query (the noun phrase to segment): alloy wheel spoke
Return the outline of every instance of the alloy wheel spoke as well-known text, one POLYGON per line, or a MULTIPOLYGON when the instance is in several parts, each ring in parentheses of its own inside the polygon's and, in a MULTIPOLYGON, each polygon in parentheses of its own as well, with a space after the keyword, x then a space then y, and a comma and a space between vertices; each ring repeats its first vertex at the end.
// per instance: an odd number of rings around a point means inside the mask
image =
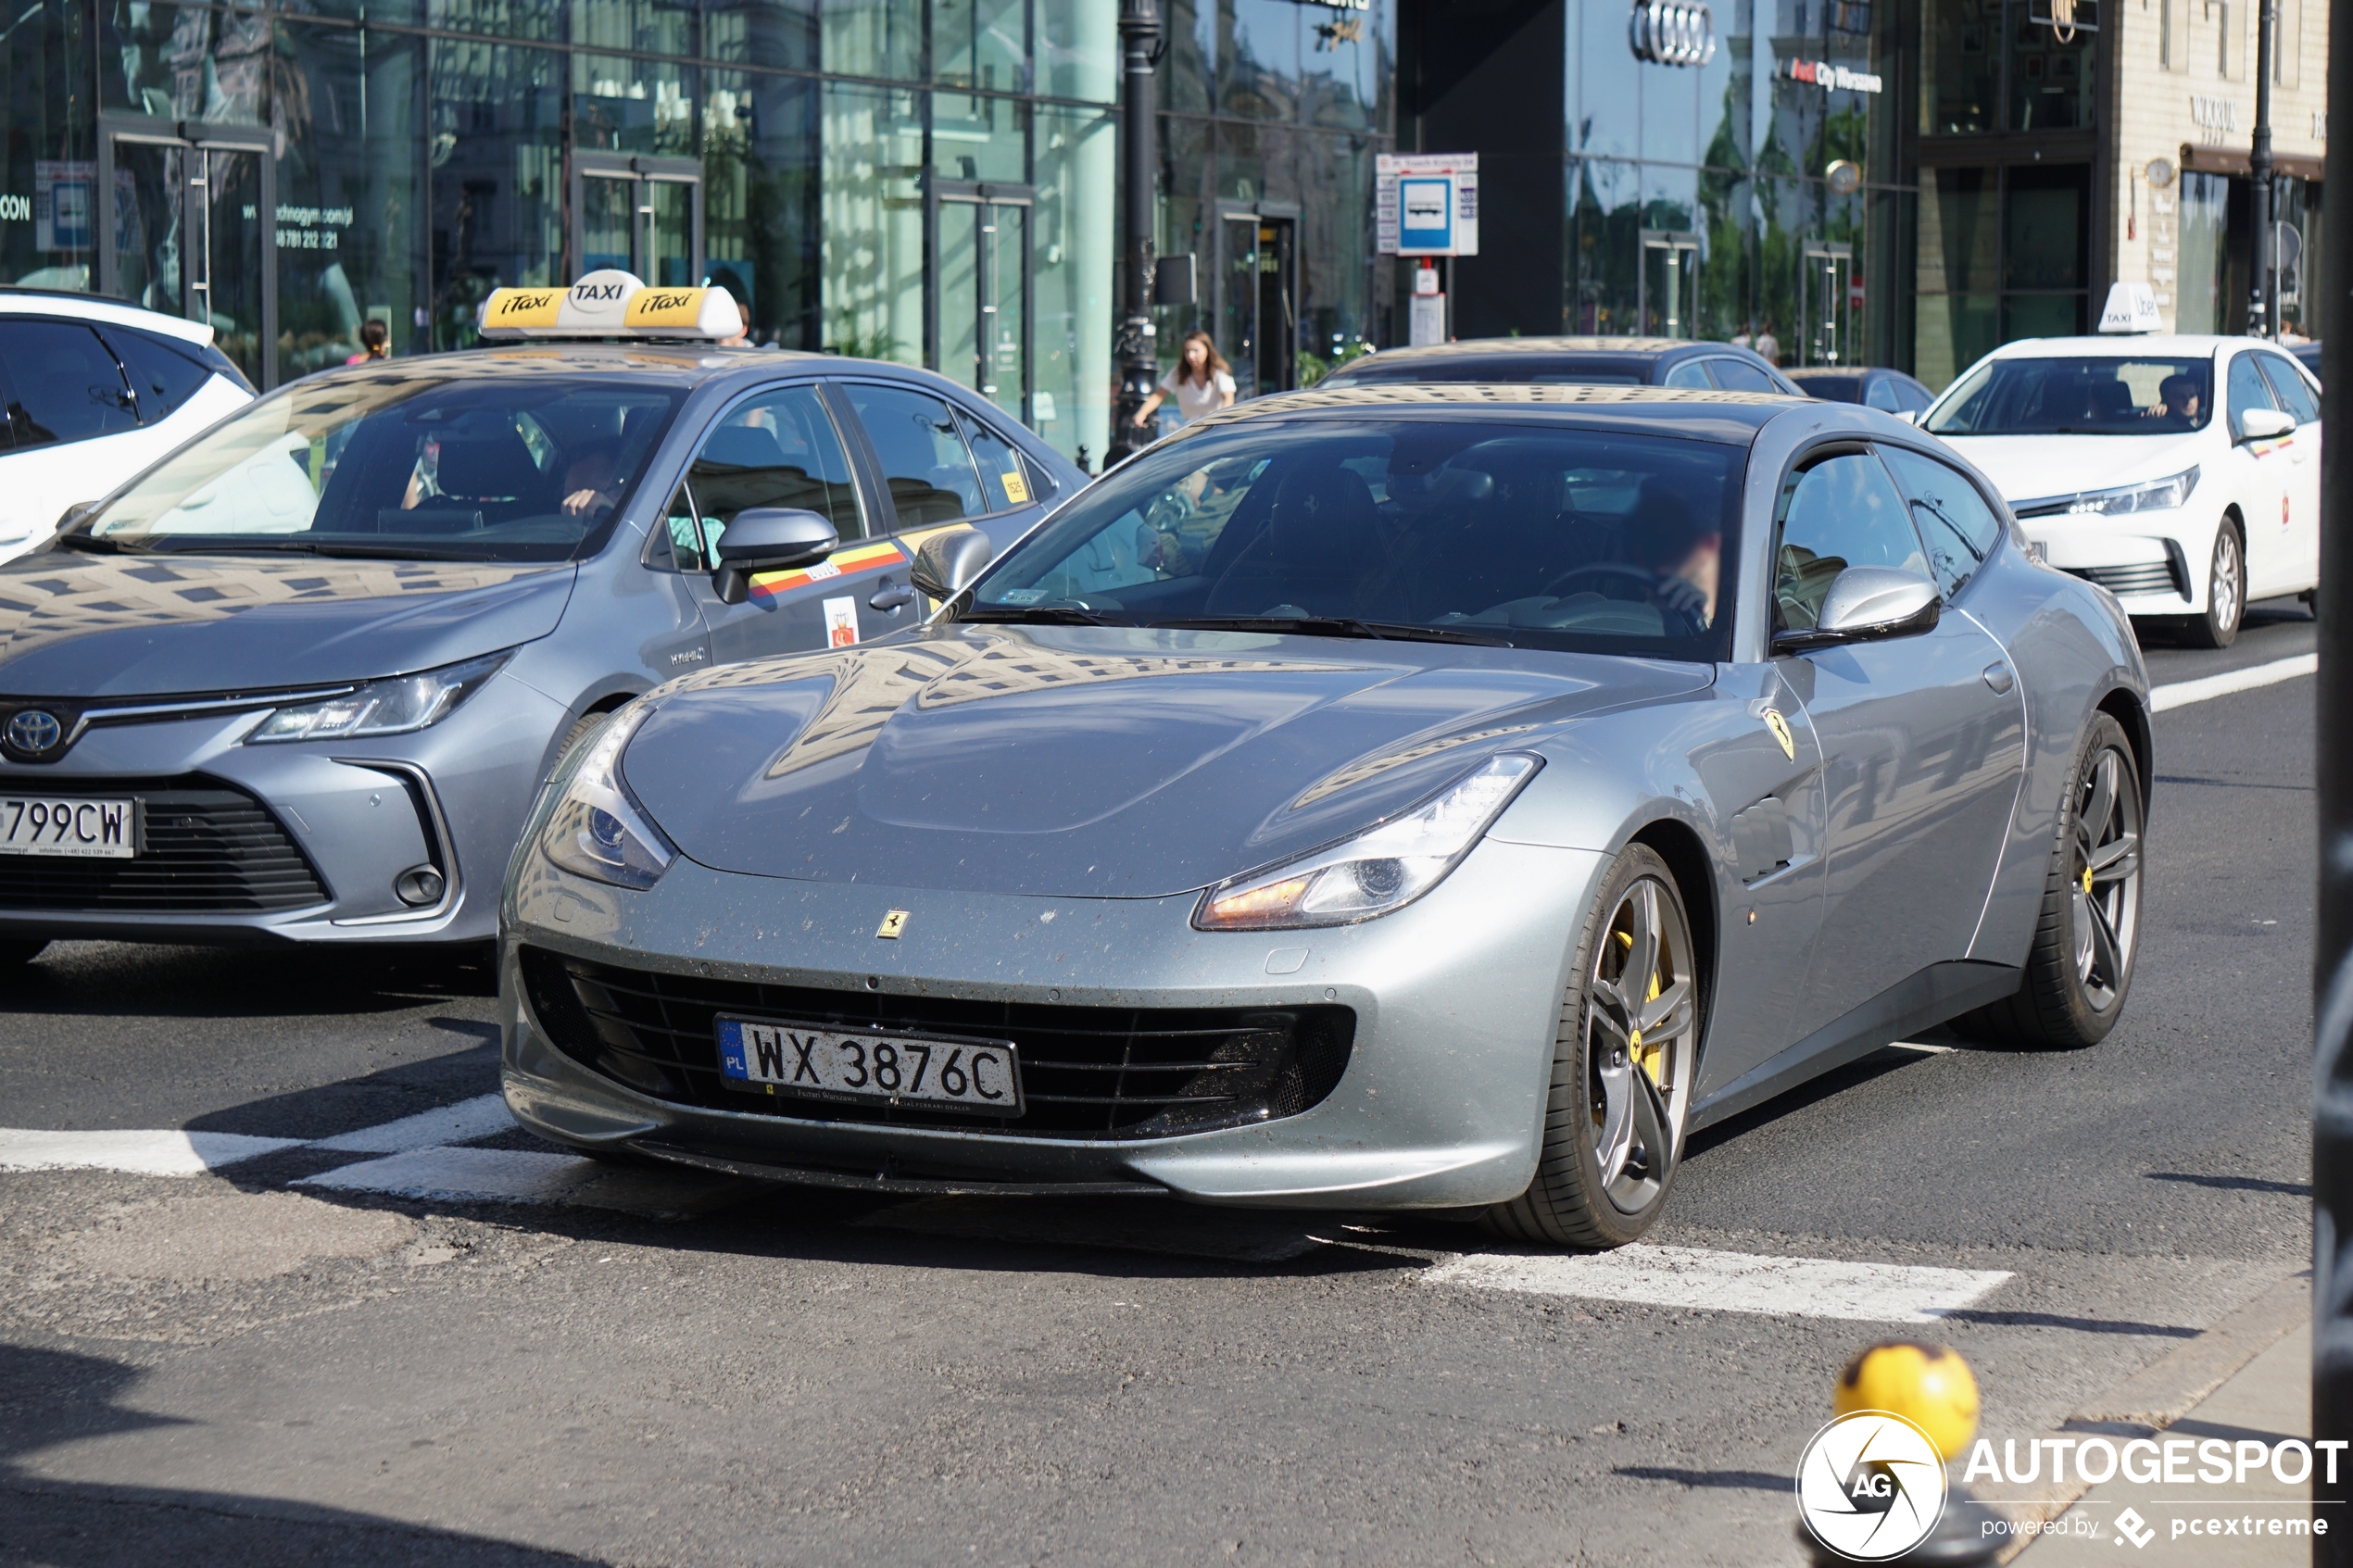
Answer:
POLYGON ((1616 1065, 1603 1065, 1596 1070, 1604 1091, 1604 1119, 1595 1135, 1594 1148, 1604 1185, 1615 1182, 1623 1173, 1632 1147, 1632 1080, 1642 1076, 1621 1054, 1616 1065))
POLYGON ((2088 915, 2095 960, 2097 968, 2105 972, 2107 985, 2112 989, 2121 983, 2123 972, 2120 944, 2104 902, 2096 897, 2084 897, 2082 902, 2088 915))
POLYGON ((1624 1020, 1622 1009, 1612 988, 1608 988, 1605 983, 1596 981, 1592 987, 1596 1005, 1588 1010, 1592 1023, 1606 1033, 1613 1048, 1623 1049, 1630 1046, 1629 1025, 1624 1020), (1602 993, 1606 989, 1612 989, 1607 1004, 1603 1003, 1602 993))
POLYGON ((1618 991, 1629 1008, 1641 1007, 1658 965, 1660 913, 1656 885, 1644 880, 1637 884, 1628 898, 1631 909, 1631 945, 1619 977, 1618 991))
POLYGON ((2138 860, 2139 834, 2126 830, 2114 839, 2089 851, 2085 858, 2095 883, 2118 881, 2134 874, 2139 869, 2138 860))
POLYGON ((1639 1023, 1646 1047, 1681 1033, 1690 1022, 1691 981, 1679 978, 1665 988, 1657 997, 1645 1003, 1641 1010, 1639 1023))
POLYGON ((1645 1073, 1637 1072, 1631 1075, 1634 1091, 1631 1121, 1634 1132, 1649 1156, 1646 1178, 1663 1184, 1674 1155, 1672 1133, 1673 1121, 1660 1091, 1645 1073))
POLYGON ((2078 818, 2078 831, 2087 850, 2106 830, 2115 809, 2117 795, 2116 760, 2114 752, 2103 752, 2093 769, 2090 797, 2078 818))

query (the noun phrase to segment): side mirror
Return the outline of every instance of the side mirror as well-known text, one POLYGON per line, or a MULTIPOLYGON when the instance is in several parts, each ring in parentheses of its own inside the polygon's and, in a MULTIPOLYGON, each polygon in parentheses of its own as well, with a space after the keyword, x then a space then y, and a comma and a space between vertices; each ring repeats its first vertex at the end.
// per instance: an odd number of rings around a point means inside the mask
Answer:
POLYGON ((967 527, 955 529, 926 538, 918 549, 910 574, 913 585, 925 596, 939 601, 949 600, 977 578, 993 558, 993 548, 987 535, 978 530, 967 527))
POLYGON ((2242 442, 2274 438, 2293 433, 2297 425, 2294 414, 2273 408, 2251 408, 2241 413, 2238 418, 2239 438, 2242 442))
POLYGON ((1815 628, 1784 632, 1773 638, 1774 652, 1799 652, 1856 642, 1891 639, 1920 633, 1935 628, 1941 617, 1942 600, 1934 582, 1923 575, 1895 568, 1851 566, 1839 573, 1827 593, 1815 628))
POLYGON ((814 512, 796 508, 764 508, 741 510, 722 533, 716 551, 720 563, 712 574, 714 590, 724 604, 737 605, 748 599, 752 573, 793 569, 820 561, 839 547, 838 534, 831 521, 814 512))

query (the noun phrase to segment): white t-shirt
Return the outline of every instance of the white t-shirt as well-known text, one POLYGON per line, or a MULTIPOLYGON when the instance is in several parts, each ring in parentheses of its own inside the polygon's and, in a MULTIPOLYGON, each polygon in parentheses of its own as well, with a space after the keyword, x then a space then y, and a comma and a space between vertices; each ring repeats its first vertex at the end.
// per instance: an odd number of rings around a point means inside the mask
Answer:
POLYGON ((1207 383, 1196 383, 1180 365, 1171 369, 1159 384, 1160 389, 1175 400, 1183 422, 1189 422, 1217 410, 1224 395, 1233 394, 1238 386, 1230 373, 1222 370, 1214 372, 1207 383))

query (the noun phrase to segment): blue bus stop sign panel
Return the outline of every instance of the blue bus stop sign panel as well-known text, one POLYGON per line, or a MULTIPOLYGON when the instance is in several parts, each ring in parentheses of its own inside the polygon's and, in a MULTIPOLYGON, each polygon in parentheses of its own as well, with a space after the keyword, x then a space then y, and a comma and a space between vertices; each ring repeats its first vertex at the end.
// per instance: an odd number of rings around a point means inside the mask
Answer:
POLYGON ((1450 252, 1453 247, 1453 182, 1447 176, 1403 177, 1398 180, 1399 219, 1399 252, 1450 252))

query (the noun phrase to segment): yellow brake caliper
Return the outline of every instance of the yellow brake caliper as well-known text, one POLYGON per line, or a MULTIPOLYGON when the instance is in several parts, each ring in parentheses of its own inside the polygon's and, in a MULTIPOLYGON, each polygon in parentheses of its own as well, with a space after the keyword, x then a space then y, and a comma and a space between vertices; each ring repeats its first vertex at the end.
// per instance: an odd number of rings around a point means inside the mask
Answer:
MULTIPOLYGON (((1655 1086, 1665 1087, 1660 1076, 1665 1050, 1664 1043, 1645 1045, 1640 1030, 1635 1028, 1629 1037, 1629 1057, 1651 1077, 1655 1086)), ((1646 1001, 1655 1001, 1660 996, 1662 987, 1655 971, 1649 978, 1646 1001)), ((1629 955, 1632 947, 1631 933, 1618 932, 1614 934, 1629 955)))

